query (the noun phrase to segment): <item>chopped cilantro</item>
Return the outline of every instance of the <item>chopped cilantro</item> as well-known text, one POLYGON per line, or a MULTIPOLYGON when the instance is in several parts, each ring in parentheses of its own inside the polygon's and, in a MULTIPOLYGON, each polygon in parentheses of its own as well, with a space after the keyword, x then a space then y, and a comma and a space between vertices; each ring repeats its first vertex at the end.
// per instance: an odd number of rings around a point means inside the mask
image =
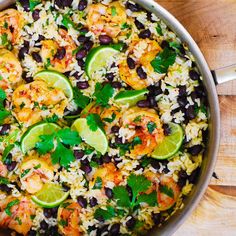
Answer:
POLYGON ((93 189, 101 189, 102 187, 102 178, 101 177, 97 177, 95 181, 95 183, 93 187, 93 189))
POLYGON ((141 121, 141 116, 140 115, 136 117, 136 118, 132 121, 136 123, 141 121))
POLYGON ((8 39, 8 35, 5 33, 1 35, 1 45, 3 46, 7 46, 9 43, 8 39))
POLYGON ((21 178, 22 178, 27 175, 30 171, 30 168, 29 168, 25 170, 24 170, 22 174, 21 173, 21 178))
POLYGON ((67 220, 62 219, 58 221, 58 224, 64 227, 64 226, 68 226, 68 224, 67 220))
POLYGON ((89 114, 86 118, 87 122, 88 127, 89 125, 90 130, 95 132, 98 128, 102 129, 102 130, 104 129, 104 125, 99 115, 97 114, 89 114))
POLYGON ((107 206, 106 209, 107 210, 105 210, 101 208, 96 209, 95 213, 94 214, 95 219, 99 219, 101 218, 105 220, 108 220, 112 218, 116 215, 115 210, 115 208, 111 206, 107 206))
POLYGON ((167 73, 169 66, 173 65, 176 59, 176 52, 175 52, 167 47, 163 49, 163 51, 159 53, 153 61, 151 61, 151 64, 154 69, 154 71, 160 74, 167 73))
POLYGON ((74 101, 78 107, 79 107, 83 109, 89 104, 90 100, 90 98, 82 94, 82 92, 76 87, 73 88, 74 97, 74 101))
POLYGON ((140 137, 136 136, 136 138, 135 136, 132 142, 133 147, 134 146, 140 144, 142 144, 142 139, 141 141, 140 137))
POLYGON ((5 209, 5 213, 10 216, 12 215, 11 210, 11 208, 15 205, 19 204, 20 201, 17 199, 14 200, 8 203, 5 209))
POLYGON ((0 88, 0 100, 5 100, 6 98, 6 94, 4 90, 0 88))
POLYGON ((61 22, 64 27, 68 29, 70 29, 72 26, 75 30, 77 28, 75 24, 71 19, 69 15, 70 14, 65 14, 65 16, 64 14, 61 22))
POLYGON ((30 219, 33 220, 35 220, 33 219, 37 216, 35 215, 30 215, 30 219))
POLYGON ((10 114, 10 112, 5 109, 4 105, 4 101, 6 98, 6 94, 4 90, 0 88, 0 125, 4 122, 5 118, 7 118, 10 114))
POLYGON ((125 24, 124 22, 121 26, 121 30, 129 29, 131 26, 125 22, 125 24))
POLYGON ((161 36, 163 36, 163 34, 161 26, 158 24, 156 28, 157 33, 161 36))
POLYGON ((41 166, 41 164, 39 164, 35 166, 34 169, 36 170, 40 168, 41 166))
POLYGON ((20 108, 23 109, 25 105, 25 103, 23 101, 20 105, 20 108))
POLYGON ((8 23, 5 21, 3 25, 4 28, 7 29, 8 29, 8 23))
POLYGON ((31 11, 33 11, 36 6, 41 3, 41 0, 29 0, 30 10, 31 11))
POLYGON ((34 107, 36 107, 34 108, 39 107, 39 103, 38 102, 34 102, 34 107))
POLYGON ((0 177, 0 184, 9 184, 9 180, 8 179, 1 176, 0 177))
POLYGON ((90 166, 94 168, 95 168, 99 166, 97 162, 94 161, 90 161, 90 166))
POLYGON ((51 65, 51 61, 49 57, 48 59, 47 57, 46 62, 44 66, 47 70, 51 65))
MULTIPOLYGON (((56 123, 59 119, 59 117, 55 114, 54 113, 51 117, 47 117, 46 120, 48 122, 52 123, 56 123)), ((41 107, 41 109, 42 109, 42 108, 41 107)))
POLYGON ((117 14, 117 12, 116 7, 112 6, 111 9, 111 14, 112 16, 116 16, 117 14))
POLYGON ((95 150, 93 149, 87 149, 84 151, 85 155, 89 155, 95 150))
POLYGON ((17 224, 22 225, 22 222, 20 218, 18 217, 15 218, 15 220, 19 223, 17 224))
POLYGON ((152 159, 150 158, 144 157, 146 158, 143 158, 141 162, 141 166, 145 168, 146 167, 150 164, 152 159))
POLYGON ((156 123, 152 122, 148 122, 147 127, 149 133, 152 134, 153 132, 157 127, 156 123))
POLYGON ((173 189, 168 187, 168 186, 165 185, 161 185, 160 188, 160 192, 163 193, 171 198, 174 198, 174 194, 173 189))
POLYGON ((104 121, 110 123, 111 123, 115 120, 116 116, 116 114, 114 113, 112 113, 112 117, 110 118, 103 118, 104 121))
POLYGON ((63 208, 67 208, 71 203, 67 202, 65 202, 61 204, 62 209, 63 208))
POLYGON ((114 93, 114 90, 112 86, 109 84, 105 84, 107 85, 103 86, 99 83, 97 83, 95 87, 95 91, 93 95, 96 99, 96 104, 98 105, 102 105, 100 106, 107 107, 108 105, 108 101, 109 103, 110 97, 111 99, 114 93))

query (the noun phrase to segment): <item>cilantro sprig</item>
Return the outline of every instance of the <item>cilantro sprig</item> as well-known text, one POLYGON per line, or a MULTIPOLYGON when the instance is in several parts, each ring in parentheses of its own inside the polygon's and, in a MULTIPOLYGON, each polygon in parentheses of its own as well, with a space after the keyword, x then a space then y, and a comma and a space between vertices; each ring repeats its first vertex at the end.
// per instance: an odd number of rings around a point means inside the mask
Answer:
POLYGON ((6 94, 4 90, 2 89, 0 89, 0 125, 3 124, 3 123, 6 117, 7 118, 10 114, 10 112, 5 109, 4 105, 4 101, 6 98, 6 94))
POLYGON ((104 107, 108 107, 108 103, 109 101, 112 97, 114 93, 114 91, 113 87, 109 84, 103 85, 99 83, 96 83, 95 87, 95 91, 93 95, 96 99, 96 104, 104 107))
POLYGON ((82 140, 76 131, 72 131, 68 128, 64 128, 55 133, 48 135, 41 135, 40 138, 41 141, 36 143, 35 148, 36 146, 36 149, 39 154, 45 154, 55 149, 52 153, 51 157, 52 161, 53 164, 60 163, 61 166, 66 167, 73 161, 75 160, 75 158, 73 152, 68 146, 74 146, 80 144, 82 140))
POLYGON ((88 127, 89 125, 90 130, 95 132, 98 128, 102 129, 104 132, 104 125, 99 115, 94 113, 89 114, 86 118, 87 122, 88 127))
POLYGON ((90 98, 82 94, 82 92, 76 87, 74 87, 73 90, 74 97, 74 101, 79 108, 83 109, 89 104, 90 100, 90 98))
POLYGON ((5 209, 5 213, 10 216, 12 215, 11 208, 15 205, 19 204, 21 202, 17 199, 14 200, 8 203, 5 209))

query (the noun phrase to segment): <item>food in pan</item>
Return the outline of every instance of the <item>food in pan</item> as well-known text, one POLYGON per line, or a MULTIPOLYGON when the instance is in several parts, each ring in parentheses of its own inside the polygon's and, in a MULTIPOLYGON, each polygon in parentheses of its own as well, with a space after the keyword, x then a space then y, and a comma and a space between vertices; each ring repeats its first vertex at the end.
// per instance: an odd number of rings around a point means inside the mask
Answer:
POLYGON ((193 56, 186 45, 156 16, 132 1, 104 1, 69 0, 61 1, 19 0, 14 8, 5 10, 0 13, 0 136, 0 228, 8 228, 20 234, 27 235, 135 235, 144 234, 155 225, 159 226, 184 205, 183 200, 191 191, 199 173, 207 139, 208 121, 207 99, 202 80, 193 56))

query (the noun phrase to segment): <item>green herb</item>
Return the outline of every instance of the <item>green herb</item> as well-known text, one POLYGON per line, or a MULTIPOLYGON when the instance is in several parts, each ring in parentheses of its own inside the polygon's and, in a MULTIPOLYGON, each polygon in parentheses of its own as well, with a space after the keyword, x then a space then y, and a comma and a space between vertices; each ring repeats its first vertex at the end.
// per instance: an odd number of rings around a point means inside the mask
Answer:
MULTIPOLYGON (((41 110, 45 111, 43 110, 48 110, 48 107, 46 105, 42 105, 41 108, 41 110)), ((55 115, 55 114, 54 113, 54 115, 55 115)))
POLYGON ((31 11, 33 11, 35 7, 41 3, 41 0, 29 0, 30 10, 31 11))
POLYGON ((0 177, 0 184, 9 184, 9 180, 8 179, 1 176, 0 177))
POLYGON ((82 49, 82 46, 80 46, 78 47, 72 51, 72 56, 76 55, 79 50, 82 49))
POLYGON ((2 89, 0 89, 0 100, 5 100, 6 98, 6 94, 4 90, 2 89))
POLYGON ((154 190, 152 193, 148 194, 142 194, 139 196, 137 201, 136 204, 145 203, 146 203, 150 206, 156 206, 157 204, 157 194, 154 190))
POLYGON ((67 208, 71 203, 67 202, 65 202, 61 204, 62 209, 63 208, 67 208))
POLYGON ((11 210, 11 208, 15 205, 19 204, 20 201, 17 199, 14 200, 8 203, 5 209, 5 213, 10 216, 12 215, 11 210))
POLYGON ((6 160, 9 154, 14 147, 14 144, 10 144, 4 149, 2 157, 2 162, 5 163, 6 163, 6 160))
POLYGON ((132 121, 136 123, 141 121, 141 116, 140 115, 136 117, 136 118, 132 121))
POLYGON ((93 149, 87 149, 84 151, 85 155, 89 155, 95 150, 93 149))
POLYGON ((124 22, 121 26, 121 30, 129 29, 131 26, 125 22, 125 24, 124 22))
POLYGON ((8 35, 5 33, 1 35, 1 45, 3 46, 7 46, 9 43, 8 39, 8 35))
POLYGON ((141 221, 137 220, 136 220, 134 228, 135 231, 140 230, 141 226, 142 228, 145 223, 141 221))
POLYGON ((0 74, 0 81, 4 79, 3 78, 0 74))
POLYGON ((82 92, 76 87, 73 88, 74 97, 74 101, 78 107, 82 108, 83 110, 90 102, 90 98, 82 94, 82 92))
POLYGON ((169 66, 173 65, 176 59, 176 52, 166 47, 163 51, 159 53, 156 57, 151 63, 151 64, 154 69, 154 71, 160 74, 167 73, 169 66))
POLYGON ((180 52, 181 47, 182 47, 180 43, 176 42, 169 42, 169 46, 174 49, 177 53, 181 53, 180 52))
POLYGON ((174 198, 174 194, 173 189, 168 187, 168 186, 165 185, 161 185, 160 188, 160 192, 163 193, 171 198, 174 198))
POLYGON ((65 16, 64 14, 61 22, 64 27, 68 29, 70 29, 72 26, 75 30, 76 28, 76 26, 74 22, 73 22, 68 14, 65 14, 65 16))
POLYGON ((93 189, 101 189, 102 187, 102 178, 101 177, 97 177, 95 181, 95 183, 93 187, 93 189))
POLYGON ((95 219, 99 219, 101 218, 105 220, 108 220, 112 218, 116 215, 115 210, 115 208, 111 206, 107 206, 106 210, 105 210, 101 208, 96 209, 96 210, 94 214, 95 219))
POLYGON ((20 108, 23 109, 25 105, 25 103, 23 101, 20 105, 20 108))
POLYGON ((30 219, 33 220, 35 220, 33 219, 37 216, 35 215, 30 215, 30 219))
POLYGON ((4 105, 4 101, 6 98, 6 94, 4 90, 0 88, 0 125, 4 122, 5 118, 7 118, 10 114, 10 112, 5 109, 4 105))
POLYGON ((35 166, 34 169, 36 170, 40 168, 41 166, 41 164, 39 164, 35 166))
POLYGON ((8 23, 5 21, 3 25, 4 28, 7 29, 8 29, 8 23))
POLYGON ((34 102, 34 107, 36 107, 34 108, 39 107, 39 103, 38 102, 34 102))
POLYGON ((59 119, 59 117, 55 114, 54 113, 51 117, 47 117, 46 120, 47 122, 52 123, 56 123, 59 119))
POLYGON ((131 35, 131 32, 130 32, 126 34, 126 38, 129 39, 131 35))
POLYGON ((62 220, 58 221, 58 224, 64 227, 64 226, 68 226, 68 224, 67 220, 61 219, 62 220))
POLYGON ((90 166, 94 168, 95 168, 99 166, 97 162, 94 161, 90 161, 90 166))
POLYGON ((96 104, 98 105, 102 105, 100 106, 107 107, 108 105, 108 101, 109 103, 110 97, 111 99, 114 93, 114 90, 110 84, 105 84, 107 85, 103 86, 99 83, 97 83, 95 87, 95 91, 93 95, 96 99, 96 104))
POLYGON ((19 223, 17 224, 22 225, 22 222, 20 218, 18 217, 15 218, 15 220, 19 223))
POLYGON ((113 188, 113 191, 114 197, 117 201, 118 206, 125 207, 130 207, 130 202, 129 195, 127 189, 123 186, 117 186, 113 188))
POLYGON ((116 114, 114 113, 112 113, 112 117, 110 118, 103 118, 104 121, 110 123, 111 123, 115 120, 116 116, 116 114))
POLYGON ((125 144, 122 143, 120 144, 116 144, 117 148, 118 146, 120 150, 120 153, 119 151, 120 156, 124 156, 126 152, 128 152, 130 149, 131 144, 129 143, 123 143, 125 144))
POLYGON ((141 162, 141 166, 145 168, 146 167, 150 164, 152 159, 150 158, 144 157, 146 158, 143 158, 141 162))
POLYGON ((101 129, 104 130, 104 125, 99 115, 97 114, 90 114, 86 117, 87 123, 88 127, 89 125, 90 130, 95 132, 99 127, 101 129))
POLYGON ((45 65, 44 65, 47 70, 51 65, 51 63, 50 58, 47 58, 46 61, 45 65))
POLYGON ((55 148, 54 147, 55 142, 56 140, 56 148, 54 152, 53 152, 51 156, 53 164, 60 163, 61 166, 66 167, 73 161, 75 160, 75 158, 72 150, 67 148, 65 145, 74 146, 80 144, 82 140, 76 131, 72 131, 68 128, 64 128, 66 129, 61 129, 56 133, 55 133, 48 135, 42 135, 39 137, 41 141, 36 143, 35 147, 36 147, 37 152, 40 154, 45 154, 55 148))
POLYGON ((163 34, 162 29, 160 25, 157 25, 156 29, 157 33, 161 36, 163 36, 163 34))
POLYGON ((142 144, 142 139, 141 141, 140 137, 136 136, 136 138, 135 136, 132 142, 133 147, 134 146, 140 144, 142 144))
POLYGON ((22 174, 21 173, 21 178, 22 178, 27 175, 30 171, 30 168, 29 168, 25 170, 24 170, 22 174))
POLYGON ((116 16, 117 14, 116 8, 113 6, 111 8, 111 14, 112 16, 116 16))
POLYGON ((152 122, 148 122, 147 126, 148 130, 148 131, 151 135, 153 132, 157 127, 156 123, 152 122))

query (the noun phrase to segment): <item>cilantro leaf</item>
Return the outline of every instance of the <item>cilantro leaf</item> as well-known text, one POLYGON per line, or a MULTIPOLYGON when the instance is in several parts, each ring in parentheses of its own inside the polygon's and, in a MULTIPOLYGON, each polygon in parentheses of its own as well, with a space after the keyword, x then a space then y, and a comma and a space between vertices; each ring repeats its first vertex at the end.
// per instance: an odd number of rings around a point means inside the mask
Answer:
POLYGON ((76 87, 73 88, 74 97, 74 101, 78 107, 79 107, 83 109, 89 104, 90 100, 90 98, 82 94, 82 92, 76 87))
POLYGON ((0 177, 0 184, 9 184, 9 180, 8 179, 1 176, 0 177))
POLYGON ((74 154, 73 154, 72 150, 68 149, 60 142, 58 142, 57 145, 56 150, 52 153, 51 158, 52 158, 52 162, 53 164, 60 163, 61 166, 66 167, 73 161, 75 160, 74 154))
POLYGON ((151 64, 154 69, 154 71, 160 74, 167 73, 169 66, 173 65, 176 59, 177 53, 167 47, 163 49, 163 51, 159 53, 153 61, 151 61, 151 64))
POLYGON ((122 22, 121 29, 122 30, 129 29, 131 27, 128 23, 127 25, 127 22, 123 23, 122 22))
POLYGON ((140 194, 142 195, 138 196, 138 199, 136 203, 137 204, 139 204, 143 202, 147 203, 150 206, 156 206, 157 204, 157 194, 154 190, 152 193, 148 194, 140 194))
POLYGON ((111 99, 114 93, 114 90, 112 86, 109 84, 105 84, 107 85, 103 86, 99 83, 97 83, 95 87, 95 91, 93 95, 95 98, 96 96, 96 104, 99 105, 104 106, 102 107, 107 107, 110 97, 111 99))
POLYGON ((4 149, 2 157, 2 162, 5 163, 7 157, 11 151, 14 147, 14 144, 10 144, 4 149))
POLYGON ((90 114, 86 117, 87 123, 88 127, 89 125, 90 130, 95 132, 99 127, 100 129, 104 130, 104 125, 99 115, 97 114, 92 114, 94 113, 90 114))
POLYGON ((0 100, 5 100, 6 98, 6 94, 4 90, 0 88, 0 100))
POLYGON ((8 35, 5 33, 1 35, 1 45, 3 46, 7 46, 9 43, 8 39, 8 35))
POLYGON ((101 189, 102 187, 102 178, 101 177, 97 177, 95 181, 95 183, 93 187, 93 189, 101 189))
POLYGON ((0 107, 0 123, 1 125, 4 121, 6 117, 7 118, 11 113, 5 109, 1 109, 0 107))
POLYGON ((45 154, 52 150, 54 147, 54 142, 55 134, 50 134, 52 135, 41 135, 38 137, 42 140, 41 141, 36 143, 35 147, 36 147, 38 153, 42 155, 43 154, 45 154))
POLYGON ((57 137, 61 139, 60 140, 66 145, 68 145, 72 146, 80 144, 82 140, 81 139, 78 133, 79 132, 73 131, 69 128, 64 128, 66 129, 60 129, 57 133, 57 137))
POLYGON ((12 215, 11 210, 11 208, 15 205, 19 204, 20 201, 17 199, 14 200, 8 203, 5 209, 5 213, 10 216, 12 215))
POLYGON ((152 134, 153 132, 157 127, 156 123, 152 122, 148 122, 147 127, 149 133, 152 134))
POLYGON ((75 30, 76 29, 76 25, 75 24, 71 19, 69 15, 70 14, 65 14, 64 16, 63 14, 62 21, 61 22, 64 27, 68 29, 70 29, 72 26, 75 30))
POLYGON ((117 12, 116 7, 112 6, 111 9, 111 14, 112 16, 116 16, 117 14, 117 12))
POLYGON ((33 11, 36 6, 41 3, 41 0, 29 0, 30 10, 31 11, 33 11))
MULTIPOLYGON (((47 122, 52 123, 56 123, 59 119, 59 117, 55 114, 54 113, 51 117, 47 117, 46 120, 47 122)), ((44 107, 41 107, 41 110, 43 108, 44 110, 44 107)))
POLYGON ((116 114, 114 113, 112 113, 112 117, 110 118, 103 118, 104 121, 110 123, 111 123, 115 120, 116 116, 116 114))
POLYGON ((117 186, 113 188, 113 191, 114 197, 117 201, 118 206, 123 207, 130 207, 130 202, 129 195, 127 189, 123 186, 117 186))
POLYGON ((95 219, 99 219, 101 218, 105 220, 109 220, 110 219, 116 215, 115 210, 115 208, 111 206, 107 206, 106 210, 105 210, 101 208, 96 209, 96 210, 94 214, 95 219))
POLYGON ((168 187, 168 186, 165 185, 161 185, 160 188, 160 192, 163 193, 171 198, 174 198, 174 194, 173 189, 168 187))
POLYGON ((161 36, 163 36, 163 34, 161 26, 158 24, 156 28, 157 33, 161 36))
POLYGON ((142 139, 141 141, 140 137, 136 136, 136 138, 135 136, 132 142, 132 146, 139 145, 137 144, 142 144, 142 139))

